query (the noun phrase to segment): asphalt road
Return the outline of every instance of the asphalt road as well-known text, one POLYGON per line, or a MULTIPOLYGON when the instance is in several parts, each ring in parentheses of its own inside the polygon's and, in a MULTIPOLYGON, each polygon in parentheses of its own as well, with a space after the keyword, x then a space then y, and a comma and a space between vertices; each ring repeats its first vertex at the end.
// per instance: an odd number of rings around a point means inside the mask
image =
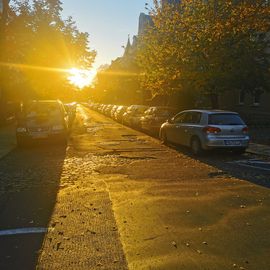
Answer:
POLYGON ((259 157, 245 155, 238 157, 227 153, 215 152, 194 160, 187 149, 174 146, 168 147, 160 144, 158 140, 123 126, 105 117, 79 105, 68 147, 46 145, 34 146, 28 149, 16 149, 0 161, 0 269, 153 269, 183 269, 187 270, 204 269, 215 270, 240 269, 269 270, 270 232, 270 214, 269 171, 243 166, 242 162, 259 157))

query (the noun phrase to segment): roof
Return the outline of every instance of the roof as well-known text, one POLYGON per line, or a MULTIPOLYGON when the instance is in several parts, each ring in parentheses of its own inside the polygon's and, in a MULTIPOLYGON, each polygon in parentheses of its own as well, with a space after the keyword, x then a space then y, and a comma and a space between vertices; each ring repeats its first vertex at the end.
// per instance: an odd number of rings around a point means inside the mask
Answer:
POLYGON ((60 101, 58 100, 31 100, 30 102, 29 100, 29 104, 31 102, 46 103, 55 103, 60 101))
POLYGON ((181 112, 197 112, 209 114, 224 113, 238 114, 237 112, 222 110, 213 110, 197 109, 194 109, 190 110, 186 110, 181 112))

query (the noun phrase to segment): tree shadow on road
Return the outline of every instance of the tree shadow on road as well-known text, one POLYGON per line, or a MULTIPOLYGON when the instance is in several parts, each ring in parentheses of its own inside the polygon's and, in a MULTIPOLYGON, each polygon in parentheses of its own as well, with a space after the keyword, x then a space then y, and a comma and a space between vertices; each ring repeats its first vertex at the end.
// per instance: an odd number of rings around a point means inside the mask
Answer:
MULTIPOLYGON (((31 147, 23 149, 17 148, 4 158, 0 160, 0 231, 22 228, 47 228, 55 205, 64 161, 66 154, 66 147, 55 145, 36 145, 31 147)), ((45 234, 21 234, 0 236, 0 269, 35 269, 38 257, 38 252, 42 245, 45 234)))

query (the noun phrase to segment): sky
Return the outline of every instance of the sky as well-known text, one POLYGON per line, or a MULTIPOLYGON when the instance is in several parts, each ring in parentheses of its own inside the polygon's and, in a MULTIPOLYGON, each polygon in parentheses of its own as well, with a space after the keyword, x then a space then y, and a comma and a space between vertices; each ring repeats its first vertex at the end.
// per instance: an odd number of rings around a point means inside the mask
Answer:
POLYGON ((65 18, 71 15, 76 22, 76 24, 80 31, 89 33, 90 37, 90 48, 96 50, 98 54, 94 66, 96 68, 103 64, 110 64, 113 59, 123 55, 124 49, 121 47, 126 45, 129 34, 132 40, 132 36, 137 34, 138 30, 138 24, 139 14, 142 12, 146 12, 145 7, 145 3, 151 3, 151 0, 62 0, 63 8, 62 16, 65 18))

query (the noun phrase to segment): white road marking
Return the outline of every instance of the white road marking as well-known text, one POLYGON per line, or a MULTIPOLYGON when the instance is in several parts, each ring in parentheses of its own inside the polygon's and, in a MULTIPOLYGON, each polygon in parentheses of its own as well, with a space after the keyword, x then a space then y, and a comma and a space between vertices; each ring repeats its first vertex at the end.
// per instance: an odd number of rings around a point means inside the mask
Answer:
POLYGON ((37 227, 35 228, 22 228, 16 229, 4 230, 0 231, 0 236, 19 235, 24 234, 34 234, 45 233, 49 230, 46 228, 41 228, 37 227))
POLYGON ((259 160, 253 159, 249 159, 251 160, 241 160, 230 162, 228 163, 234 164, 232 163, 237 164, 243 166, 257 169, 266 171, 270 171, 270 163, 266 161, 259 160), (264 165, 269 166, 269 168, 263 167, 259 165, 264 165))

